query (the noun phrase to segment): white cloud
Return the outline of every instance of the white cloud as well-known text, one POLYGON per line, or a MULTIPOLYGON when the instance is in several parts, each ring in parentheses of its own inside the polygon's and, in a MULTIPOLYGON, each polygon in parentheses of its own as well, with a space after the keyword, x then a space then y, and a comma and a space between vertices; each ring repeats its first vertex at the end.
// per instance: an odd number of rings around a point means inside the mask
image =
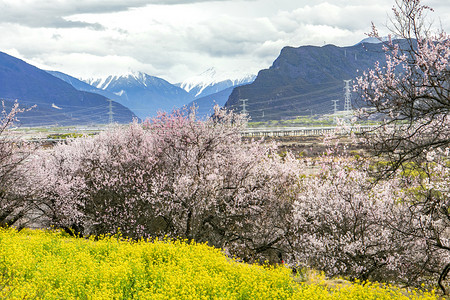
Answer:
MULTIPOLYGON (((318 0, 313 2, 305 0, 243 0, 211 1, 115 0, 106 1, 100 0, 51 0, 47 1, 31 0, 0 0, 0 39, 1 51, 10 51, 32 63, 73 75, 85 77, 125 72, 130 69, 142 71, 176 82, 199 73, 212 66, 222 70, 248 73, 269 67, 276 58, 284 46, 321 45, 331 43, 342 46, 354 44, 365 37, 364 33, 370 31, 371 20, 382 28, 393 4, 393 0, 379 0, 368 4, 359 0, 318 0)), ((443 24, 447 30, 450 8, 446 4, 447 0, 429 0, 430 4, 436 7, 436 15, 444 19, 443 24)))
POLYGON ((387 7, 378 4, 374 5, 366 4, 354 6, 355 5, 347 6, 339 6, 335 4, 327 3, 320 3, 313 6, 308 5, 297 9, 292 12, 284 12, 279 15, 278 19, 281 24, 284 18, 295 22, 290 24, 301 23, 315 25, 325 25, 345 28, 349 30, 353 30, 370 25, 370 21, 378 21, 373 18, 369 20, 367 16, 368 12, 371 12, 375 19, 379 19, 380 14, 382 17, 387 7))

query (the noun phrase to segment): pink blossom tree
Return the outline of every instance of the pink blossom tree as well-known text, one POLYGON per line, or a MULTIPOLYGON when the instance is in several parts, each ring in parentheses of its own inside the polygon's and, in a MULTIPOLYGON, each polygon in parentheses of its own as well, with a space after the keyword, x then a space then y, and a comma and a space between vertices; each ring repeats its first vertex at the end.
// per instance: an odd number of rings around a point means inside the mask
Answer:
MULTIPOLYGON (((361 163, 349 157, 339 155, 320 159, 322 166, 319 174, 315 176, 307 176, 300 179, 302 188, 293 206, 293 232, 295 236, 291 263, 309 267, 324 271, 328 276, 342 276, 354 279, 401 283, 409 285, 431 284, 431 280, 437 280, 439 271, 446 256, 444 251, 432 249, 427 239, 423 239, 418 233, 420 222, 412 216, 409 203, 414 189, 409 193, 403 188, 402 177, 398 176, 374 185, 372 177, 361 167, 361 163)), ((367 160, 363 164, 370 164, 367 160)))
MULTIPOLYGON (((413 161, 420 164, 426 156, 427 151, 448 147, 450 140, 449 118, 450 108, 450 36, 442 30, 434 34, 427 25, 426 12, 433 9, 421 4, 420 0, 397 0, 392 25, 394 40, 390 37, 389 41, 384 43, 384 49, 386 53, 386 66, 382 67, 378 64, 371 70, 364 72, 363 76, 357 78, 355 89, 366 103, 366 108, 360 110, 360 117, 368 117, 372 115, 378 115, 384 118, 381 126, 366 134, 366 140, 375 155, 388 159, 391 163, 386 165, 384 169, 379 169, 385 174, 403 167, 405 162, 413 161)), ((381 39, 374 25, 370 35, 381 39)))
MULTIPOLYGON (((439 279, 439 284, 444 293, 447 293, 442 283, 450 269, 448 254, 450 248, 448 227, 450 227, 450 210, 448 194, 448 152, 450 141, 450 37, 444 30, 433 32, 427 22, 426 13, 433 9, 421 4, 420 0, 398 0, 393 10, 394 14, 391 29, 397 40, 385 43, 386 66, 375 65, 374 69, 367 71, 358 79, 355 88, 369 107, 360 110, 360 117, 367 117, 375 114, 385 118, 379 127, 363 136, 373 155, 382 161, 375 169, 377 178, 382 180, 392 176, 402 176, 405 190, 411 191, 403 201, 408 207, 406 214, 408 221, 406 228, 400 224, 390 224, 400 232, 406 236, 415 238, 441 254, 447 260, 439 279), (412 182, 418 187, 413 190, 409 189, 412 182)), ((380 37, 374 25, 371 36, 380 37)))
POLYGON ((131 238, 162 236, 180 237, 211 244, 245 260, 266 259, 278 262, 284 253, 288 243, 285 223, 289 222, 291 209, 301 171, 299 162, 289 155, 282 158, 276 153, 276 146, 253 141, 247 142, 242 139, 240 133, 246 121, 243 116, 217 109, 214 116, 206 121, 198 121, 193 113, 180 111, 170 114, 162 113, 157 117, 142 124, 134 123, 126 127, 118 127, 101 133, 95 137, 73 140, 66 145, 62 144, 42 153, 33 161, 35 173, 40 181, 42 199, 46 199, 46 213, 51 224, 97 234, 121 232, 131 238))
POLYGON ((93 137, 73 140, 37 154, 30 163, 30 182, 39 187, 40 206, 50 224, 81 232, 95 234, 115 233, 119 230, 126 236, 131 238, 172 236, 207 242, 247 261, 260 259, 316 268, 324 271, 329 275, 339 275, 354 278, 417 284, 436 275, 445 253, 430 246, 429 239, 423 237, 430 232, 430 227, 422 226, 424 220, 417 220, 410 204, 416 200, 421 182, 417 177, 398 176, 374 186, 372 178, 353 161, 346 156, 330 155, 317 159, 323 165, 318 175, 304 175, 310 162, 296 159, 288 153, 284 156, 277 154, 276 146, 253 141, 243 141, 240 135, 246 120, 240 115, 216 109, 215 115, 207 121, 197 121, 194 115, 182 111, 161 115, 143 124, 134 123, 124 127, 113 128, 93 137), (403 182, 410 179, 410 187, 406 190, 403 182))

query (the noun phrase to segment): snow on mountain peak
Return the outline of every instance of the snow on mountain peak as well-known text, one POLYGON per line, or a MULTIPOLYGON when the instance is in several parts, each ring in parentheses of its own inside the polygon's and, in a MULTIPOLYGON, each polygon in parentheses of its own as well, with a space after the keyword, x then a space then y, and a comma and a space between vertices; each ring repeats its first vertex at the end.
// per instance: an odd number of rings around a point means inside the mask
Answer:
MULTIPOLYGON (((213 67, 211 67, 200 74, 192 77, 176 85, 195 97, 198 97, 218 92, 229 87, 250 83, 257 77, 249 74, 242 75, 242 72, 222 72, 213 67)), ((115 93, 120 96, 123 90, 125 90, 131 86, 140 87, 145 89, 156 86, 161 87, 172 85, 170 83, 160 78, 149 75, 145 73, 130 70, 126 72, 93 79, 80 79, 83 81, 99 89, 106 90, 115 93)))
POLYGON ((231 85, 238 85, 244 83, 250 82, 254 80, 256 76, 251 74, 239 75, 235 72, 218 72, 215 67, 211 67, 206 70, 200 74, 189 78, 179 84, 180 87, 190 93, 194 88, 196 91, 196 97, 200 95, 206 88, 215 84, 226 81, 231 81, 231 85))
POLYGON ((96 78, 82 79, 81 80, 93 86, 100 89, 106 90, 111 83, 121 80, 133 80, 147 87, 147 80, 153 77, 145 73, 137 71, 130 70, 124 73, 120 73, 103 77, 96 78))

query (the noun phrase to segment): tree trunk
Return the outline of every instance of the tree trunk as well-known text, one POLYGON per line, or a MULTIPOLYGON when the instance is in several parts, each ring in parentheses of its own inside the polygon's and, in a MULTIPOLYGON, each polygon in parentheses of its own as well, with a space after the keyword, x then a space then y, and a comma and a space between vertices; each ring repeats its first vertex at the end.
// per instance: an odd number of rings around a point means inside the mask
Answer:
POLYGON ((443 282, 450 271, 450 263, 448 263, 444 268, 439 278, 438 282, 439 286, 442 290, 444 295, 447 295, 446 289, 442 283, 442 280, 443 282))

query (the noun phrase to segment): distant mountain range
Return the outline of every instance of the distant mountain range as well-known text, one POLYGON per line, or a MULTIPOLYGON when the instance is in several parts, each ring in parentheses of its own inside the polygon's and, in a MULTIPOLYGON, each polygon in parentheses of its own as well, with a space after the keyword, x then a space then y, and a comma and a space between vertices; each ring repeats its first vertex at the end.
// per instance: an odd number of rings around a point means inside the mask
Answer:
POLYGON ((154 117, 159 110, 164 111, 171 111, 175 108, 179 108, 190 102, 193 98, 184 90, 174 85, 163 79, 139 72, 131 72, 127 74, 117 75, 112 75, 102 79, 91 79, 85 80, 85 82, 99 89, 112 93, 117 96, 112 96, 120 103, 129 108, 138 116, 143 119, 147 117, 154 117))
POLYGON ((194 100, 199 112, 207 114, 213 106, 213 102, 204 100, 199 101, 195 100, 206 96, 210 96, 218 103, 223 106, 231 93, 230 89, 243 83, 252 82, 256 76, 245 76, 239 79, 232 79, 218 80, 215 69, 212 68, 198 76, 196 76, 178 84, 172 84, 163 79, 139 72, 130 72, 126 74, 118 75, 112 75, 105 78, 89 79, 82 79, 82 81, 62 73, 56 72, 50 73, 60 78, 71 84, 76 88, 80 90, 98 93, 116 101, 131 109, 136 115, 143 119, 147 117, 154 117, 159 110, 164 111, 168 111, 185 106, 191 106, 194 100), (226 93, 222 91, 228 89, 226 93))
MULTIPOLYGON (((376 61, 385 62, 385 57, 382 44, 372 41, 362 42, 350 47, 339 47, 332 45, 328 45, 321 47, 309 46, 295 47, 285 47, 269 69, 261 70, 253 83, 234 88, 224 107, 243 112, 244 106, 253 121, 263 121, 277 119, 292 118, 302 115, 333 113, 333 100, 339 100, 338 109, 343 111, 344 101, 344 80, 352 80, 363 71, 373 67, 376 61)), ((353 96, 353 101, 357 97, 353 96)))
POLYGON ((198 115, 204 117, 210 114, 215 104, 239 111, 246 110, 254 121, 290 118, 302 115, 333 113, 333 100, 339 100, 337 109, 342 110, 344 105, 344 80, 352 80, 364 70, 372 68, 376 61, 384 62, 385 58, 381 43, 372 39, 367 39, 351 47, 339 47, 331 45, 320 47, 311 46, 293 47, 285 47, 269 69, 262 70, 256 75, 235 76, 223 73, 211 68, 199 75, 187 79, 180 83, 172 84, 163 79, 139 72, 131 72, 119 75, 112 75, 105 78, 81 80, 57 71, 43 71, 16 58, 0 52, 0 99, 6 100, 7 106, 17 99, 22 106, 38 106, 20 117, 22 124, 30 126, 47 125, 63 125, 108 123, 110 99, 113 107, 113 118, 115 122, 127 123, 137 116, 142 119, 155 116, 158 110, 170 111, 175 108, 195 105, 198 109, 198 115))
POLYGON ((199 75, 189 78, 182 82, 175 85, 180 87, 186 91, 196 99, 200 98, 220 92, 231 87, 234 87, 250 83, 254 81, 257 75, 250 74, 239 76, 224 73, 220 73, 214 68, 210 68, 199 75))
POLYGON ((102 124, 107 124, 109 120, 110 104, 111 106, 115 122, 122 123, 128 123, 136 116, 127 108, 116 102, 111 102, 105 97, 94 93, 77 90, 71 85, 57 78, 46 72, 10 55, 0 52, 0 98, 5 102, 7 107, 11 107, 12 103, 17 100, 21 107, 29 107, 36 105, 32 110, 23 113, 18 116, 21 125, 26 126, 75 125, 102 124))

